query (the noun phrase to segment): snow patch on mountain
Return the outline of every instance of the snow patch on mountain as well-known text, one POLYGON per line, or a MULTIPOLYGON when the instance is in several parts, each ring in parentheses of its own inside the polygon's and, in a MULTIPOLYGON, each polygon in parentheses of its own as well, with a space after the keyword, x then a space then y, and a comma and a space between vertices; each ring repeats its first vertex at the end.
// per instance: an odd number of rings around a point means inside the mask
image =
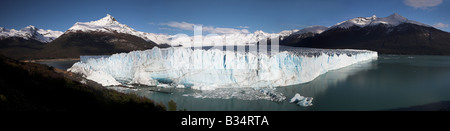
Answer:
POLYGON ((374 15, 371 17, 361 17, 355 18, 345 21, 339 23, 331 27, 330 29, 333 28, 349 28, 353 26, 364 27, 369 26, 373 26, 381 24, 384 24, 393 27, 393 26, 397 26, 403 23, 408 23, 413 24, 430 27, 430 26, 416 21, 410 20, 396 13, 393 14, 387 17, 378 18, 378 17, 374 15))
POLYGON ((67 30, 66 32, 75 32, 79 31, 88 32, 92 31, 114 33, 114 32, 128 34, 136 36, 141 38, 147 41, 152 41, 158 44, 165 44, 169 43, 169 42, 172 37, 173 36, 163 34, 147 33, 145 32, 137 31, 127 25, 119 23, 114 17, 109 14, 108 14, 103 18, 101 19, 96 21, 86 22, 79 22, 75 23, 72 27, 67 30))
POLYGON ((45 37, 46 41, 50 42, 54 40, 63 34, 65 32, 58 31, 54 31, 49 29, 45 30, 43 29, 39 29, 38 32, 39 33, 43 35, 45 37))
POLYGON ((294 34, 299 34, 310 33, 319 34, 328 29, 329 28, 325 26, 321 26, 318 25, 314 26, 310 26, 298 31, 293 33, 294 34))

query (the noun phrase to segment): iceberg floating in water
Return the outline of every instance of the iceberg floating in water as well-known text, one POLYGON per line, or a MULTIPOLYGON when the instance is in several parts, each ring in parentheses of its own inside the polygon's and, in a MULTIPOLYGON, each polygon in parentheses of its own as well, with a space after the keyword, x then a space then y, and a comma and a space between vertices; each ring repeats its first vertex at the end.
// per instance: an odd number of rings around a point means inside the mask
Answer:
POLYGON ((280 46, 279 52, 267 53, 260 53, 241 51, 224 51, 220 49, 197 49, 178 47, 164 48, 166 49, 155 48, 143 51, 134 51, 130 52, 98 57, 83 56, 80 62, 74 64, 68 71, 81 74, 88 79, 98 82, 104 86, 124 84, 137 84, 153 86, 161 84, 180 85, 194 89, 201 90, 213 90, 219 88, 250 87, 273 87, 293 85, 308 82, 330 70, 338 69, 358 62, 377 58, 377 52, 365 50, 335 49, 320 49, 288 47, 280 46))
POLYGON ((306 106, 310 106, 314 105, 312 103, 313 98, 311 97, 306 97, 299 95, 301 94, 296 93, 294 97, 292 99, 291 97, 290 103, 295 103, 299 105, 299 106, 308 107, 306 106))

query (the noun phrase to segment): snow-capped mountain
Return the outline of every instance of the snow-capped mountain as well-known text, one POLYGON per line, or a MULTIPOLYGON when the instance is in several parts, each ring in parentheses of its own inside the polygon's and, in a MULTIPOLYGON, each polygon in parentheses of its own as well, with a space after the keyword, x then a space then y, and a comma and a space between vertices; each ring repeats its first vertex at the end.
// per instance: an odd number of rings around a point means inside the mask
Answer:
MULTIPOLYGON (((194 37, 185 35, 173 35, 159 34, 149 33, 137 31, 130 27, 124 24, 119 23, 113 16, 107 14, 107 16, 101 19, 96 21, 86 22, 78 22, 73 26, 66 31, 69 32, 75 32, 80 31, 87 32, 91 31, 102 32, 116 32, 121 33, 128 34, 140 37, 147 41, 152 41, 160 45, 162 44, 166 44, 174 46, 201 46, 197 44, 192 45, 194 37)), ((253 43, 257 43, 258 41, 273 37, 277 37, 281 36, 282 37, 287 36, 299 30, 291 30, 283 31, 279 33, 268 33, 258 30, 253 33, 247 34, 242 33, 240 34, 224 34, 217 36, 213 36, 204 34, 202 38, 206 41, 215 40, 215 41, 220 40, 225 44, 232 44, 241 45, 253 43)), ((204 45, 211 45, 211 43, 204 43, 204 45)))
POLYGON ((63 34, 65 32, 57 31, 49 30, 39 29, 37 32, 44 36, 44 37, 46 40, 46 41, 50 42, 54 40, 63 34))
POLYGON ((86 32, 89 31, 110 32, 116 31, 120 33, 124 33, 131 34, 136 31, 128 26, 123 24, 120 24, 115 18, 108 14, 107 15, 107 16, 103 18, 96 21, 86 22, 79 22, 75 23, 72 27, 67 30, 67 32, 71 32, 82 31, 86 32))
POLYGON ((158 34, 137 31, 127 25, 119 23, 115 18, 108 14, 100 20, 88 22, 77 22, 64 33, 57 31, 38 29, 32 25, 19 30, 11 29, 0 27, 0 44, 4 54, 10 54, 9 56, 15 58, 72 58, 82 55, 106 55, 115 53, 149 49, 154 47, 181 46, 185 47, 196 46, 212 46, 221 44, 228 45, 242 45, 255 44, 262 41, 270 42, 268 38, 279 38, 281 45, 321 48, 338 48, 367 49, 389 54, 441 54, 450 55, 450 33, 442 31, 431 26, 416 21, 410 20, 396 13, 386 17, 359 17, 338 23, 330 28, 322 26, 313 26, 298 30, 285 30, 278 33, 269 33, 259 30, 252 33, 221 34, 215 35, 203 34, 201 43, 194 41, 194 36, 158 34), (22 54, 22 56, 18 57, 17 54, 22 54))
POLYGON ((430 26, 416 21, 410 20, 402 16, 397 13, 395 13, 387 17, 378 18, 376 15, 370 16, 372 17, 359 17, 355 18, 345 21, 338 23, 330 28, 330 29, 335 28, 348 28, 354 26, 362 27, 371 26, 375 26, 380 24, 384 24, 390 26, 390 27, 397 26, 403 23, 407 23, 414 24, 422 26, 430 26))
POLYGON ((134 29, 124 24, 119 23, 115 18, 108 14, 107 16, 101 19, 96 21, 86 22, 78 22, 76 23, 59 37, 54 40, 43 49, 39 55, 43 57, 75 58, 81 55, 108 55, 116 53, 127 52, 137 50, 143 50, 150 49, 157 46, 153 41, 141 36, 151 34, 134 30, 134 29))
POLYGON ((92 31, 110 33, 114 32, 128 34, 140 37, 147 41, 151 41, 155 42, 159 44, 162 43, 166 43, 168 37, 167 35, 159 34, 149 33, 138 31, 132 28, 127 25, 119 23, 114 17, 109 14, 108 14, 103 18, 101 19, 96 21, 86 22, 79 22, 75 23, 72 27, 67 30, 68 33, 73 32, 79 31, 88 32, 92 31))
POLYGON ((290 35, 294 33, 300 31, 298 29, 294 29, 292 30, 284 30, 278 33, 281 37, 289 36, 290 35))
POLYGON ((450 33, 442 31, 433 27, 416 21, 410 20, 396 13, 387 17, 379 18, 375 16, 369 17, 360 17, 341 22, 331 27, 317 35, 296 35, 294 34, 288 37, 281 42, 282 45, 306 47, 319 48, 342 49, 364 49, 373 50, 383 54, 409 54, 442 55, 450 55, 450 33))
MULTIPOLYGON (((139 37, 149 42, 150 41, 154 42, 160 45, 162 44, 166 44, 174 46, 202 46, 197 43, 193 44, 194 36, 180 35, 174 35, 160 34, 150 33, 138 31, 124 24, 119 23, 113 16, 107 14, 106 16, 100 19, 95 21, 85 22, 77 22, 70 28, 65 32, 66 34, 71 33, 80 32, 93 32, 114 33, 114 32, 132 35, 139 37)), ((232 44, 239 45, 253 44, 265 39, 279 37, 282 39, 294 33, 299 34, 309 32, 313 32, 315 33, 322 32, 325 27, 321 26, 317 26, 315 27, 310 27, 300 30, 296 29, 292 30, 285 30, 278 33, 267 33, 261 30, 258 30, 253 33, 249 33, 247 34, 243 33, 233 34, 222 34, 217 36, 204 34, 203 37, 204 42, 203 45, 213 45, 208 41, 216 41, 220 40, 223 44, 228 45, 232 44)), ((25 39, 34 39, 46 43, 53 41, 64 33, 59 31, 57 31, 38 29, 33 26, 29 26, 25 28, 20 30, 0 28, 1 33, 0 37, 5 38, 14 36, 21 37, 25 39)))
POLYGON ((63 32, 57 31, 47 30, 39 29, 31 25, 28 26, 19 30, 11 29, 7 29, 3 27, 0 27, 0 39, 2 39, 12 37, 17 37, 22 38, 26 40, 32 39, 35 40, 45 43, 49 43, 50 42, 58 37, 63 34, 63 32))

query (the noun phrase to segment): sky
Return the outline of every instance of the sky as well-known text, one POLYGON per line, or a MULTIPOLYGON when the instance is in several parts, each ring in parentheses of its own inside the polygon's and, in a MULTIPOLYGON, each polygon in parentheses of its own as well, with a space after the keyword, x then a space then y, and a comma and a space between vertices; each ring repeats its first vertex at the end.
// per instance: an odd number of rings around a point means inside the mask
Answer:
POLYGON ((306 27, 315 25, 332 26, 338 23, 352 18, 361 17, 368 17, 375 15, 378 17, 384 17, 397 13, 409 19, 424 23, 445 31, 450 32, 450 0, 61 0, 28 0, 0 0, 0 27, 4 27, 8 29, 20 29, 29 25, 33 25, 41 29, 48 29, 61 31, 65 31, 78 22, 85 22, 94 21, 102 18, 109 14, 113 16, 118 21, 140 31, 152 33, 175 34, 182 33, 189 34, 193 33, 192 25, 203 25, 203 30, 207 33, 232 33, 239 32, 244 33, 253 32, 259 30, 270 33, 277 33, 284 30, 301 29, 306 27))

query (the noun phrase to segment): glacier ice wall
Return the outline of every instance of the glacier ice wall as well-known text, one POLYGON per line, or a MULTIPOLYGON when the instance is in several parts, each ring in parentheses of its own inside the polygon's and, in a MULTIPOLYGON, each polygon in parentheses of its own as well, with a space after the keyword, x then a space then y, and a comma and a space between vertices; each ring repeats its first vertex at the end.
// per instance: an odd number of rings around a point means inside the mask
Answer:
POLYGON ((280 51, 270 55, 262 53, 229 51, 225 51, 218 49, 209 49, 209 50, 178 47, 173 47, 164 49, 156 48, 143 51, 135 51, 128 53, 115 54, 110 56, 94 57, 82 57, 80 62, 74 64, 68 71, 81 74, 88 79, 96 81, 105 86, 124 84, 137 84, 155 86, 159 84, 182 85, 195 89, 202 90, 212 90, 218 88, 249 87, 271 87, 284 86, 308 82, 330 70, 338 69, 358 62, 377 58, 377 52, 364 50, 334 49, 316 49, 310 48, 280 47, 280 51))

